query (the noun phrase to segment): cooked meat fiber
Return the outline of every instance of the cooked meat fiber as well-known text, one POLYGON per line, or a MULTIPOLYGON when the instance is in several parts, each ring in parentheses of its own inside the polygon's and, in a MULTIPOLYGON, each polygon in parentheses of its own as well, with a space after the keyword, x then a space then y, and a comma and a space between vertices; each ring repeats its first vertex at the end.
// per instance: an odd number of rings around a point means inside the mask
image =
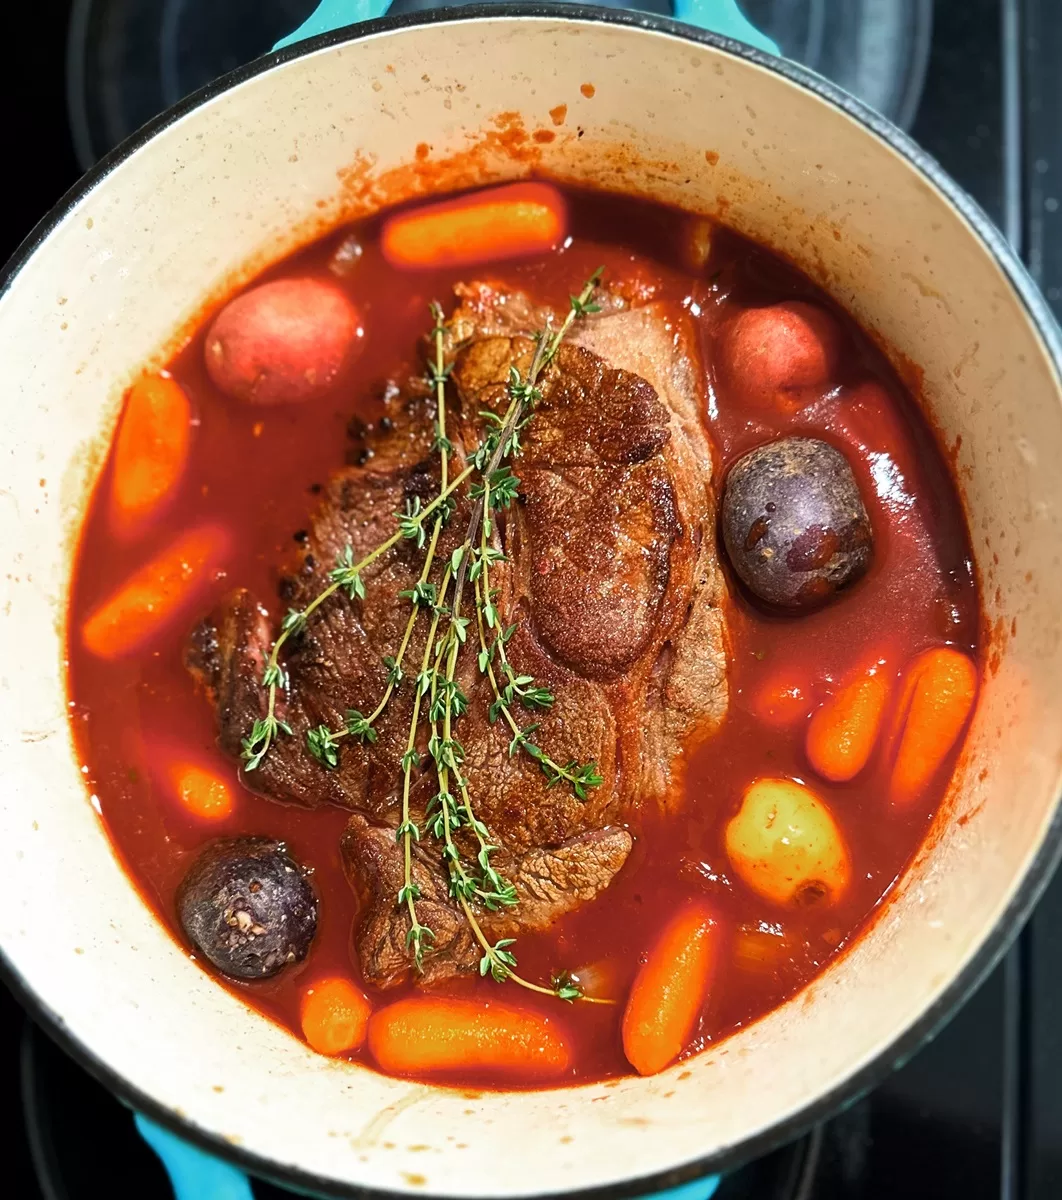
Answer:
MULTIPOLYGON (((506 558, 490 574, 503 624, 517 626, 507 650, 513 668, 554 692, 549 712, 515 713, 522 724, 539 721, 536 740, 557 762, 595 762, 604 781, 580 801, 565 785, 551 787, 533 759, 509 755, 509 730, 489 723, 490 683, 477 671, 475 637, 458 661, 457 678, 471 705, 454 730, 466 751, 465 771, 475 806, 499 848, 492 861, 517 887, 518 906, 478 917, 491 939, 541 928, 602 892, 624 864, 632 844, 624 821, 636 806, 681 802, 675 769, 683 750, 715 731, 727 709, 724 595, 715 542, 711 452, 699 418, 705 403, 695 345, 685 319, 653 305, 618 312, 614 302, 605 314, 577 326, 540 382, 542 394, 515 465, 522 497, 494 523, 506 558)), ((327 771, 306 752, 305 731, 322 723, 340 729, 347 708, 371 712, 387 684, 383 657, 396 653, 409 612, 395 595, 414 584, 423 555, 405 541, 363 573, 367 596, 359 603, 339 593, 316 612, 285 658, 290 684, 277 709, 294 733, 280 738, 247 782, 270 798, 311 807, 331 803, 354 810, 341 846, 346 872, 362 903, 355 942, 365 980, 384 988, 409 977, 408 914, 394 902, 404 877, 401 849, 395 839, 401 795, 401 768, 413 702, 409 683, 397 691, 378 723, 375 744, 343 740, 338 769, 327 771)), ((327 573, 348 542, 357 561, 394 532, 394 514, 413 496, 426 501, 438 492, 438 463, 430 451, 435 414, 432 396, 415 387, 387 397, 388 420, 364 432, 364 465, 346 468, 332 479, 302 547, 302 561, 281 588, 292 607, 302 608, 327 585, 327 573)), ((481 284, 458 288, 460 304, 451 321, 452 396, 448 396, 448 427, 459 461, 483 436, 481 411, 503 412, 510 365, 526 370, 534 348, 529 336, 547 315, 526 300, 481 284)), ((240 590, 194 633, 187 658, 216 706, 221 744, 232 756, 267 702, 260 680, 276 626, 255 598, 240 590)), ((464 919, 449 898, 437 845, 426 835, 415 852, 418 919, 436 933, 423 978, 428 983, 474 967, 480 957, 464 919)), ((460 542, 471 514, 464 498, 440 541, 440 562, 460 542)), ((431 768, 415 773, 412 801, 416 820, 438 787, 431 768)), ((406 655, 407 675, 418 670, 428 622, 420 620, 406 655)))

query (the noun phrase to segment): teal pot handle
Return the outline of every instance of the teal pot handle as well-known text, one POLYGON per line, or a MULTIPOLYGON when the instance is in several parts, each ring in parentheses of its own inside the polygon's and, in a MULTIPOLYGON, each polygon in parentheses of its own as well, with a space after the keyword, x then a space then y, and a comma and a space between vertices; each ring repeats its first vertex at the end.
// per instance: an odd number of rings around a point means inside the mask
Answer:
MULTIPOLYGON (((141 1135, 158 1156, 169 1175, 176 1200, 254 1200, 248 1178, 234 1167, 188 1144, 139 1114, 135 1114, 136 1125, 141 1135)), ((747 20, 735 0, 674 0, 676 18, 775 55, 780 53, 777 45, 747 20)), ((382 17, 389 7, 390 0, 321 0, 316 10, 291 34, 277 42, 274 49, 278 50, 312 37, 350 25, 382 17)), ((711 1200, 719 1185, 720 1176, 706 1177, 658 1194, 658 1200, 711 1200)))
POLYGON ((320 0, 318 7, 296 30, 276 43, 273 49, 278 50, 315 36, 350 25, 382 17, 390 6, 390 0, 320 0))
MULTIPOLYGON (((779 46, 763 33, 745 17, 736 0, 673 0, 675 18, 726 37, 743 42, 764 52, 780 56, 779 46)), ((391 0, 320 0, 318 7, 296 30, 276 43, 273 49, 278 50, 314 36, 353 24, 381 17, 386 13, 391 0)))
POLYGON ((781 56, 780 48, 773 40, 764 34, 745 17, 736 0, 673 0, 674 14, 676 19, 731 39, 743 42, 752 47, 775 56, 781 56))
POLYGON ((235 1167, 198 1149, 137 1113, 134 1118, 138 1132, 159 1158, 170 1180, 175 1200, 254 1200, 249 1179, 235 1167))
MULTIPOLYGON (((255 1200, 249 1179, 235 1167, 196 1148, 136 1112, 134 1119, 138 1132, 159 1158, 169 1177, 175 1200, 255 1200)), ((706 1177, 656 1195, 652 1200, 711 1200, 720 1183, 720 1175, 706 1177)))

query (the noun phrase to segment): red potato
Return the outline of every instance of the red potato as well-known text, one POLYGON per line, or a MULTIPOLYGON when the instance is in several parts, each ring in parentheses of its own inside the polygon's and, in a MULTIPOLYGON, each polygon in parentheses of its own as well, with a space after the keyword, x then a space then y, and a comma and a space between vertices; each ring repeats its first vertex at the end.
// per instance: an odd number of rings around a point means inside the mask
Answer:
POLYGON ((736 401, 791 413, 814 399, 832 382, 838 361, 840 336, 836 322, 827 312, 813 304, 793 300, 766 307, 747 309, 725 324, 720 335, 718 371, 724 394, 729 392, 736 401))
POLYGON ((324 282, 309 278, 279 280, 257 286, 230 301, 216 317, 205 339, 205 362, 212 380, 227 396, 249 403, 267 405, 307 401, 325 392, 356 351, 361 332, 359 314, 344 292, 324 282))

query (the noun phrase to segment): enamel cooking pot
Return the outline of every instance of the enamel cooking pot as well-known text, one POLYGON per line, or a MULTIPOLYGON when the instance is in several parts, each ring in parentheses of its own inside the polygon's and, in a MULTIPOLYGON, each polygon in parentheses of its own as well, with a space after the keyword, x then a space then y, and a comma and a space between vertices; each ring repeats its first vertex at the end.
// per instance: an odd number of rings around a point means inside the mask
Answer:
POLYGON ((384 20, 318 38, 260 60, 169 111, 98 166, 36 230, 7 269, 0 294, 0 548, 0 942, 6 974, 33 1012, 100 1078, 144 1113, 258 1173, 319 1193, 376 1192, 462 1196, 528 1196, 597 1190, 626 1194, 684 1181, 762 1153, 870 1085, 929 1036, 997 960, 1035 901, 1058 856, 1062 718, 1062 433, 1059 333, 1021 267, 984 215, 902 134, 816 76, 740 45, 661 19, 584 9, 507 7, 384 20), (926 844, 869 931, 809 987, 758 1023, 657 1077, 543 1092, 472 1093, 405 1082, 320 1057, 210 980, 156 920, 110 848, 71 741, 64 673, 64 614, 78 527, 129 380, 173 349, 202 305, 334 222, 415 195, 535 173, 648 195, 717 217, 791 258, 858 318, 920 391, 960 483, 981 582, 988 648, 983 693, 952 790, 926 844))

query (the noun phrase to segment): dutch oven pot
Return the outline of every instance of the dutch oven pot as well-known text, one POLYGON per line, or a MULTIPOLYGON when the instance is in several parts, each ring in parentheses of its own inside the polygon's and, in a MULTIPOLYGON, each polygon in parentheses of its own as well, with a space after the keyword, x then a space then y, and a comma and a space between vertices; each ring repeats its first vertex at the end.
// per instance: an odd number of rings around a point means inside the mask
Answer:
POLYGON ((0 548, 0 947, 7 976, 31 1008, 89 1068, 142 1112, 256 1172, 320 1193, 378 1192, 472 1197, 646 1191, 734 1165, 791 1136, 870 1084, 919 1045, 991 968, 1034 903, 1058 856, 1062 715, 1062 425, 1059 333, 1018 262, 980 211, 903 135, 819 78, 747 48, 662 19, 590 9, 507 7, 384 20, 315 39, 252 64, 166 113, 98 166, 33 233, 6 270, 0 295, 0 548), (988 648, 983 693, 953 787, 923 849, 868 932, 808 987, 762 1020, 658 1076, 539 1092, 466 1092, 407 1082, 320 1057, 212 981, 169 935, 128 880, 105 835, 70 738, 64 670, 64 616, 77 531, 126 387, 145 362, 161 360, 203 305, 335 221, 414 194, 531 174, 645 194, 717 217, 792 259, 857 318, 919 389, 961 486, 982 588, 988 648))

